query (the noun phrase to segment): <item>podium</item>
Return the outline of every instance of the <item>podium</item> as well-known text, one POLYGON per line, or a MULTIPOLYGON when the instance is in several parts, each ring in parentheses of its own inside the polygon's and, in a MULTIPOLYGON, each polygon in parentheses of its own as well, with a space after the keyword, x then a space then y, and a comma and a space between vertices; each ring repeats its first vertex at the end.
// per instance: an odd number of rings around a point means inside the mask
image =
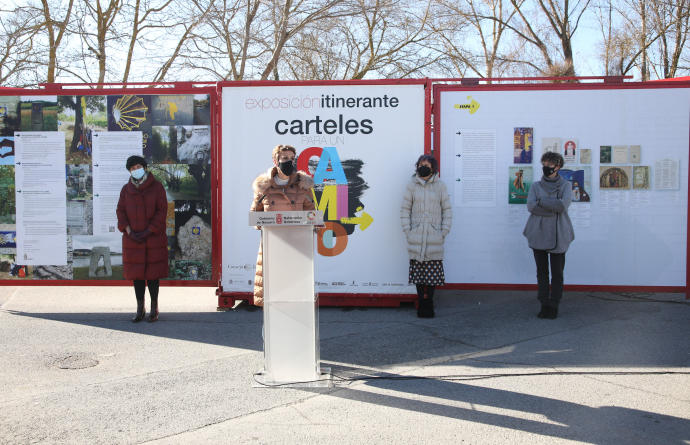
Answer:
POLYGON ((319 211, 249 212, 249 226, 260 226, 263 256, 264 318, 263 328, 264 346, 264 369, 256 375, 257 386, 289 386, 314 387, 331 386, 330 369, 321 369, 319 363, 319 343, 318 300, 314 287, 314 253, 315 247, 314 226, 323 224, 323 213, 319 211))

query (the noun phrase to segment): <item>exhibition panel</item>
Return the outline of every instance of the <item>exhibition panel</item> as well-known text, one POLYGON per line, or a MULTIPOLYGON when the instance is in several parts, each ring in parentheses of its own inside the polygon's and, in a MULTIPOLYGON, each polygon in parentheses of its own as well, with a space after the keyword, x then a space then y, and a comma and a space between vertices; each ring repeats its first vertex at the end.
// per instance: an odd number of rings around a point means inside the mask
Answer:
POLYGON ((252 181, 273 166, 271 152, 277 144, 293 145, 298 153, 297 167, 314 178, 314 197, 317 208, 325 213, 325 226, 317 231, 316 288, 323 298, 328 295, 379 294, 397 295, 414 293, 407 281, 407 257, 404 238, 400 223, 400 205, 405 186, 414 172, 414 163, 425 149, 427 97, 426 81, 290 83, 221 83, 222 112, 222 264, 222 292, 228 295, 249 295, 253 287, 254 270, 259 244, 259 232, 246 226, 246 215, 253 198, 252 181))
POLYGON ((115 210, 123 185, 130 179, 124 163, 130 155, 142 155, 148 164, 149 172, 163 184, 167 198, 166 232, 169 252, 169 285, 215 285, 218 279, 218 252, 214 252, 213 203, 211 192, 215 181, 212 161, 215 151, 213 120, 216 98, 216 88, 169 85, 154 87, 89 88, 88 84, 77 88, 60 85, 47 85, 42 88, 8 92, 0 90, 0 234, 0 282, 7 284, 57 284, 74 285, 123 284, 122 235, 118 230, 115 210))
POLYGON ((447 281, 457 287, 516 285, 535 283, 534 261, 522 232, 528 217, 526 200, 530 185, 542 177, 540 158, 545 151, 553 151, 562 154, 566 163, 559 174, 571 182, 573 199, 568 212, 575 231, 575 239, 569 249, 566 270, 566 287, 636 289, 685 291, 687 266, 688 190, 688 160, 690 125, 690 82, 605 84, 495 85, 463 86, 435 85, 435 154, 440 157, 442 177, 448 186, 453 204, 456 224, 447 239, 447 281))

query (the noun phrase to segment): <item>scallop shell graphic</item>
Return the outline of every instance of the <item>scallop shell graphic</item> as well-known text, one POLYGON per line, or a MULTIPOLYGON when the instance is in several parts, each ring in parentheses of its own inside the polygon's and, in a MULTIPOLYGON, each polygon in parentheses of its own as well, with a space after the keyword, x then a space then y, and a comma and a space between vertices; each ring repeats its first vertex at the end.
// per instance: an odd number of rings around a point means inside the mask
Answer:
POLYGON ((112 114, 116 124, 123 130, 131 130, 139 127, 139 126, 146 118, 146 113, 148 110, 141 97, 130 95, 125 95, 118 99, 113 106, 112 110, 112 114))

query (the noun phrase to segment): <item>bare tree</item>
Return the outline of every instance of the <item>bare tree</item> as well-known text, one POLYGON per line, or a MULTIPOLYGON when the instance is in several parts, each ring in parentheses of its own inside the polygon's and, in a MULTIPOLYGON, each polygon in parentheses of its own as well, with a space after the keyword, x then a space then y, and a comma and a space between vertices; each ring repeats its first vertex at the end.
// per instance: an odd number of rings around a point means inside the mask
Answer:
POLYGON ((506 55, 502 55, 500 51, 502 41, 508 26, 517 12, 507 0, 439 0, 434 22, 437 33, 443 44, 442 50, 455 69, 457 75, 464 76, 467 69, 479 77, 495 77, 497 67, 505 64, 506 55), (478 40, 480 46, 478 51, 472 42, 478 40))
POLYGON ((686 44, 690 27, 690 0, 667 0, 653 2, 650 6, 654 31, 659 35, 658 46, 658 63, 657 76, 661 78, 671 78, 676 76, 682 53, 688 51, 686 44))
POLYGON ((37 49, 34 44, 34 40, 40 28, 40 18, 33 9, 18 7, 11 10, 0 10, 0 84, 4 86, 28 86, 28 84, 37 84, 36 79, 30 80, 30 73, 35 71, 38 61, 37 49))

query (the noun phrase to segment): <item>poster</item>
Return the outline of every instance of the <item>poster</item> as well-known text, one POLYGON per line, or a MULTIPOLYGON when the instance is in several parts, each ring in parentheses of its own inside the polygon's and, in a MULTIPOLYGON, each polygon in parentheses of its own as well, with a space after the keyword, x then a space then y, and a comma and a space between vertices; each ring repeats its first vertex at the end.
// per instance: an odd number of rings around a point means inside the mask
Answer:
POLYGON ((632 167, 628 166, 606 167, 601 165, 599 176, 599 185, 601 190, 610 189, 616 190, 625 189, 631 189, 632 167))
POLYGON ((528 193, 533 181, 533 170, 532 166, 510 166, 508 176, 509 182, 509 198, 508 202, 511 204, 525 204, 527 201, 528 193))
MULTIPOLYGON (((407 183, 412 179, 417 159, 424 151, 424 88, 422 83, 370 84, 364 82, 351 85, 304 85, 235 87, 230 84, 223 86, 222 132, 223 266, 222 283, 224 291, 252 292, 260 232, 247 224, 249 208, 253 198, 252 181, 272 166, 271 151, 278 143, 296 146, 298 169, 314 175, 317 207, 325 213, 325 227, 317 232, 316 245, 315 274, 318 292, 367 293, 414 293, 414 287, 407 284, 409 264, 403 232, 400 227, 400 205, 407 183)), ((473 150, 489 146, 489 154, 496 152, 491 131, 488 142, 472 143, 473 150)), ((449 170, 440 177, 454 195, 454 173, 449 170)), ((491 171, 491 199, 495 200, 496 180, 491 171)), ((176 215, 187 211, 176 204, 176 215)), ((492 169, 490 163, 481 165, 484 171, 492 169)), ((487 133, 469 133, 478 137, 487 133)), ((484 150, 479 152, 485 162, 484 150)))
POLYGON ((572 202, 590 202, 591 200, 590 194, 591 190, 591 166, 584 166, 582 167, 573 167, 573 169, 560 169, 558 174, 571 183, 572 193, 572 202))
POLYGON ((15 132, 16 158, 15 173, 17 252, 18 261, 24 265, 39 265, 43 264, 62 265, 67 264, 66 248, 67 244, 64 151, 64 134, 58 131, 15 132))
POLYGON ((633 189, 640 190, 649 190, 651 187, 651 171, 649 166, 633 166, 633 189))
POLYGON ((641 146, 639 145, 632 145, 629 147, 630 153, 630 163, 637 164, 641 163, 641 146))
POLYGON ((590 149, 580 149, 580 164, 591 164, 592 162, 592 150, 590 149))
POLYGON ((576 162, 577 156, 578 147, 578 143, 577 139, 570 138, 565 140, 563 144, 563 155, 565 163, 572 163, 576 162))
POLYGON ((600 146, 600 164, 610 164, 612 160, 612 147, 610 146, 600 146))
POLYGON ((513 162, 517 164, 532 164, 533 148, 533 128, 514 128, 513 137, 513 162))
POLYGON ((555 137, 546 137, 542 139, 542 153, 549 152, 562 153, 561 147, 562 145, 562 139, 555 137))
POLYGON ((612 153, 612 163, 617 164, 625 164, 629 163, 629 147, 625 145, 617 145, 613 146, 612 153))

